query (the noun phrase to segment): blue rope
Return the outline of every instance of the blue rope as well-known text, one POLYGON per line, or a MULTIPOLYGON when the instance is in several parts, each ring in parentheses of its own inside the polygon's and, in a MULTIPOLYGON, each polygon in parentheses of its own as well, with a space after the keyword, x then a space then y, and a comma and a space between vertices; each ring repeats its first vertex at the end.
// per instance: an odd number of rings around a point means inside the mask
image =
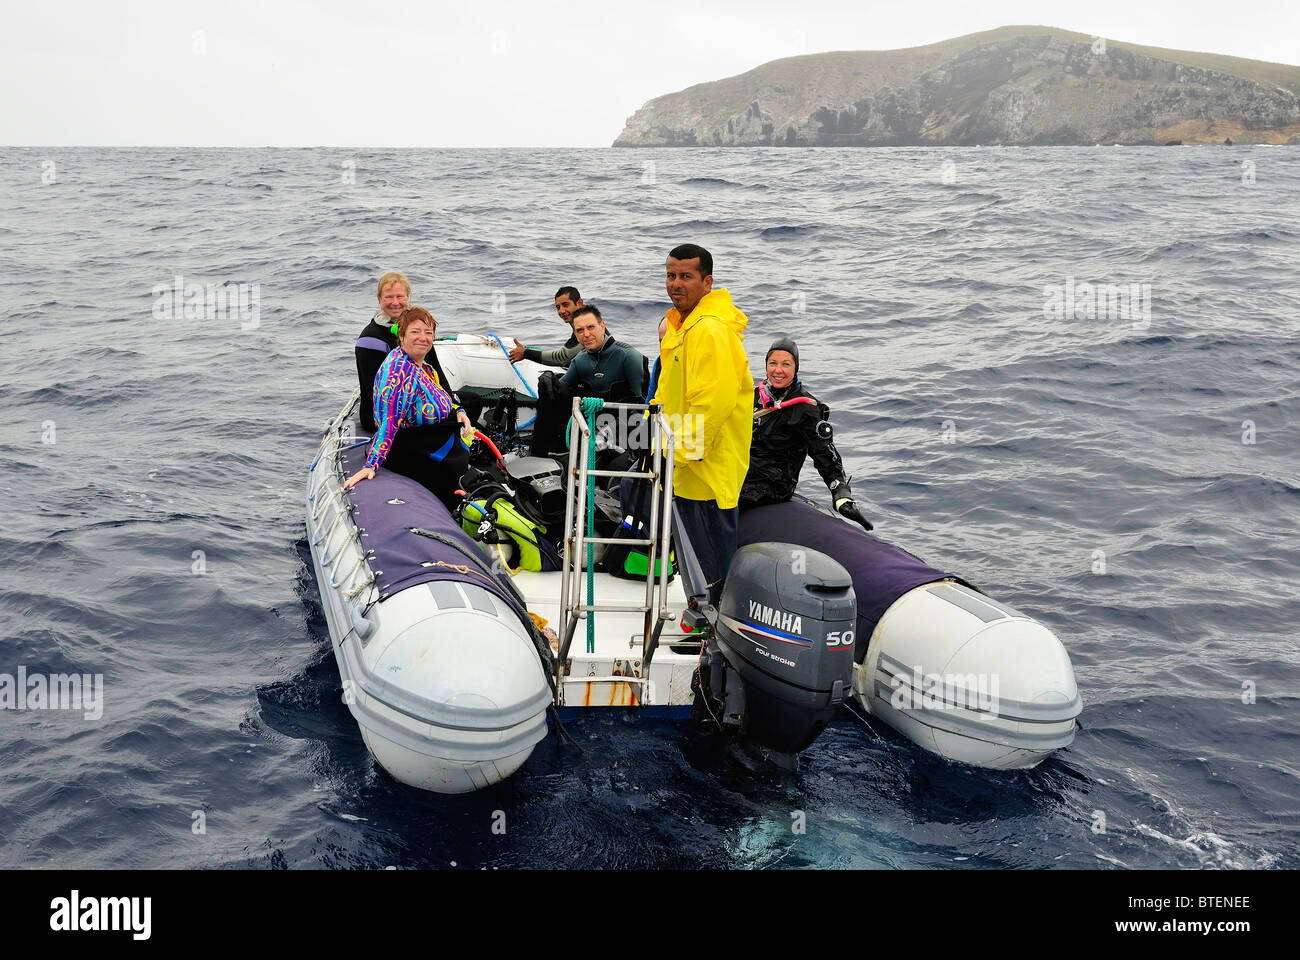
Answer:
MULTIPOLYGON (((514 361, 510 361, 511 366, 529 394, 534 399, 538 399, 537 395, 532 389, 526 380, 519 372, 514 361)), ((489 333, 488 336, 495 340, 509 361, 509 351, 505 348, 503 343, 497 335, 489 333)), ((524 423, 518 425, 517 429, 523 429, 533 424, 536 419, 536 414, 524 423)))
MULTIPOLYGON (((524 385, 526 390, 533 399, 537 399, 538 397, 526 380, 519 372, 514 362, 510 361, 511 366, 517 376, 524 385)), ((495 340, 509 361, 509 351, 505 348, 503 343, 497 335, 489 333, 488 336, 495 340)))

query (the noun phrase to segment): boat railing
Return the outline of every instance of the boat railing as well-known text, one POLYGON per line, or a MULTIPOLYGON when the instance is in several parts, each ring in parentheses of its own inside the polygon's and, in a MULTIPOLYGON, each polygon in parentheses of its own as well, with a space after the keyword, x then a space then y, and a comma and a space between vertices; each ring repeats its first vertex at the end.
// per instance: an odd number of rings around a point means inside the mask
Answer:
POLYGON ((342 523, 343 517, 351 517, 351 505, 343 488, 344 477, 341 451, 356 443, 369 441, 351 434, 352 415, 359 401, 359 388, 353 392, 336 417, 329 421, 309 468, 308 510, 311 521, 308 532, 314 546, 320 547, 322 568, 329 573, 329 586, 339 591, 347 600, 365 607, 369 605, 363 596, 375 582, 375 576, 360 538, 361 530, 354 525, 350 529, 342 523), (357 544, 358 556, 342 574, 336 565, 350 542, 354 539, 357 544))
MULTIPOLYGON (((659 404, 603 403, 602 410, 615 411, 626 423, 626 414, 640 412, 649 426, 648 453, 639 462, 645 469, 610 470, 594 468, 592 425, 582 408, 582 398, 574 398, 571 410, 561 593, 561 642, 557 664, 557 689, 563 691, 562 679, 578 623, 585 619, 588 624, 587 653, 594 653, 594 615, 599 612, 643 613, 641 682, 644 691, 650 661, 665 622, 671 618, 666 605, 672 542, 672 513, 661 505, 672 503, 675 433, 659 404), (644 526, 646 536, 622 537, 598 537, 587 533, 588 525, 594 527, 594 482, 603 478, 629 479, 650 484, 650 516, 644 526), (644 548, 648 556, 645 595, 643 604, 595 603, 593 585, 595 557, 594 546, 614 544, 644 548), (588 593, 585 603, 582 594, 584 564, 587 569, 588 593)), ((623 682, 636 682, 637 677, 622 677, 623 682)))

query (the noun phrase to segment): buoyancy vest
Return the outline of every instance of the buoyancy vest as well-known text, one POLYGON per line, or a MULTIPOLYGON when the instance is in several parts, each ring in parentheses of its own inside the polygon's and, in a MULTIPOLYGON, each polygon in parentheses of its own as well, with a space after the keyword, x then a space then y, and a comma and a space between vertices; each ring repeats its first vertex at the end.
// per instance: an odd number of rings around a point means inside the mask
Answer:
POLYGON ((545 536, 546 528, 523 515, 515 505, 501 497, 492 497, 485 500, 466 501, 462 508, 462 528, 469 534, 479 539, 490 552, 493 544, 482 540, 477 534, 485 520, 496 530, 505 535, 513 542, 514 549, 510 552, 517 555, 516 568, 534 571, 552 571, 561 568, 558 555, 545 536))

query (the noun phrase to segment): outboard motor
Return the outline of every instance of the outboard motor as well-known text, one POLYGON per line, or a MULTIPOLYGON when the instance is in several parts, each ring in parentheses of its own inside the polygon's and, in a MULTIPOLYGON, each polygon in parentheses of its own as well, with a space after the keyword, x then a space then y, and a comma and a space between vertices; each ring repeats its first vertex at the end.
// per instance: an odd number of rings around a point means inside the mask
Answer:
POLYGON ((850 576, 841 565, 820 552, 785 543, 760 543, 742 547, 734 556, 723 590, 714 638, 709 642, 708 673, 699 692, 709 713, 726 725, 739 725, 743 738, 777 753, 794 754, 809 747, 851 693, 857 605, 850 576))

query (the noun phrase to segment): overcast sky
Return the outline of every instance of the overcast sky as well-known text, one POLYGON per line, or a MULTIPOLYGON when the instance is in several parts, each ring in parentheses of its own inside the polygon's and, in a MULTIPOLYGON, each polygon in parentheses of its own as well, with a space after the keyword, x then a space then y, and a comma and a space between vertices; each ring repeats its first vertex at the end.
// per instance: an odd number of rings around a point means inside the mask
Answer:
POLYGON ((1018 0, 861 2, 857 0, 692 0, 667 4, 582 0, 482 0, 478 3, 407 0, 224 0, 217 2, 134 0, 70 3, 3 0, 0 23, 0 142, 6 145, 393 146, 608 146, 634 111, 654 96, 739 73, 778 57, 832 50, 905 48, 1008 24, 1043 24, 1136 43, 1300 64, 1300 4, 1293 0, 1194 0, 1190 2, 1091 0, 1062 4, 1018 0))

